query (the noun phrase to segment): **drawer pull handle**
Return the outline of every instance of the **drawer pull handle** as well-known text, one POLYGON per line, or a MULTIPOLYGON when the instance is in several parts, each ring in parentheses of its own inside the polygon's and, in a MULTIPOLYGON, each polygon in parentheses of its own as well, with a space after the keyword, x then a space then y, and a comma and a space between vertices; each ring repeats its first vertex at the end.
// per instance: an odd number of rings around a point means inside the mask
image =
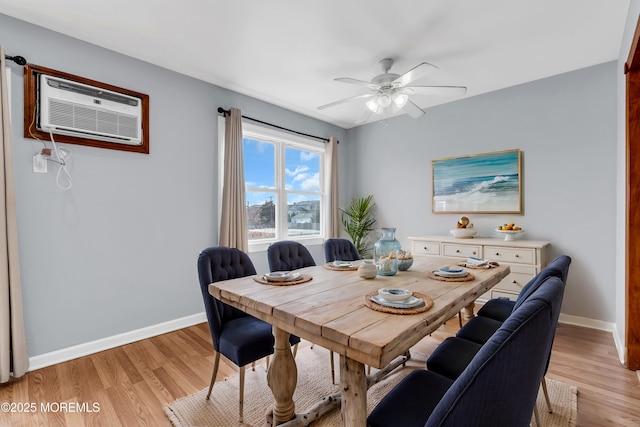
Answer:
POLYGON ((500 255, 497 251, 495 255, 498 256, 500 255))
POLYGON ((476 252, 474 251, 471 253, 474 255, 476 255, 476 252))
POLYGON ((425 252, 427 249, 426 245, 424 248, 425 252))
POLYGON ((515 254, 515 257, 517 258, 520 256, 517 254, 515 254))
POLYGON ((513 284, 517 284, 517 281, 515 280, 512 281, 513 284))
POLYGON ((460 250, 456 250, 456 253, 460 253, 460 250))

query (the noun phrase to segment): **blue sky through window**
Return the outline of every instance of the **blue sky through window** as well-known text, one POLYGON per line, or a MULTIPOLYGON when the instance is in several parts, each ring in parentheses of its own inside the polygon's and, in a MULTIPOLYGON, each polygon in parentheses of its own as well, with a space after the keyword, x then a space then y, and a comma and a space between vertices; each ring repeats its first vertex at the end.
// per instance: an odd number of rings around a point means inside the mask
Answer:
MULTIPOLYGON (((245 184, 247 188, 258 189, 274 189, 276 185, 275 164, 276 153, 274 144, 243 137, 243 144, 245 172, 245 184)), ((287 147, 284 154, 285 170, 284 182, 286 190, 293 191, 303 191, 320 192, 320 156, 316 153, 295 148, 287 147)), ((273 200, 274 193, 270 192, 265 193, 259 192, 247 192, 247 201, 248 205, 262 204, 266 201, 273 200)), ((288 202, 295 201, 309 200, 309 195, 299 195, 298 197, 294 196, 288 202)))

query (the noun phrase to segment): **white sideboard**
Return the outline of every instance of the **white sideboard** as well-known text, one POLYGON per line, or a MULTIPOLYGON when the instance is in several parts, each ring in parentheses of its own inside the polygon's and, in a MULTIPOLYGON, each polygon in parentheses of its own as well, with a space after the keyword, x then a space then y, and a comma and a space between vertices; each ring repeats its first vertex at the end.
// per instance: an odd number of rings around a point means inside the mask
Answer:
POLYGON ((528 240, 512 240, 508 241, 498 238, 483 238, 483 237, 463 239, 446 236, 427 235, 407 238, 412 242, 412 251, 415 256, 429 256, 466 259, 468 257, 476 257, 486 259, 510 266, 511 273, 498 284, 480 298, 482 300, 499 297, 505 297, 515 300, 523 287, 547 264, 547 254, 550 243, 546 241, 528 240))

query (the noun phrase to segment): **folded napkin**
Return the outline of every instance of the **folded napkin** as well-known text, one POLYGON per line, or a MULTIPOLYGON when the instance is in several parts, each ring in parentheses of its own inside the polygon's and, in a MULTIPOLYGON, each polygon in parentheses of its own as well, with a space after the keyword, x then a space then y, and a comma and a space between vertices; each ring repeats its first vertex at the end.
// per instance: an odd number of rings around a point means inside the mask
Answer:
POLYGON ((486 269, 499 266, 498 262, 486 260, 475 258, 469 258, 465 261, 461 261, 456 264, 459 266, 464 266, 462 267, 481 269, 486 269))

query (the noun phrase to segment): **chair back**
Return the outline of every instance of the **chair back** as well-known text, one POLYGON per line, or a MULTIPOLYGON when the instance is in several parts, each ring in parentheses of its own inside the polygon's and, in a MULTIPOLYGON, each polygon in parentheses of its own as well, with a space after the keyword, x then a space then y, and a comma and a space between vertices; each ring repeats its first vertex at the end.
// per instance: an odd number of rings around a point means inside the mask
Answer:
POLYGON ((248 316, 247 314, 218 300, 211 296, 208 290, 208 285, 212 283, 256 274, 255 268, 248 255, 236 248, 222 247, 210 247, 200 252, 197 263, 200 285, 209 326, 213 341, 214 350, 220 352, 220 335, 225 322, 238 318, 248 316))
POLYGON ((519 306, 488 341, 483 346, 463 372, 447 391, 437 405, 426 423, 424 427, 468 425, 470 421, 477 426, 529 426, 540 384, 545 369, 553 334, 556 315, 559 311, 565 286, 560 277, 547 277, 529 298, 519 306))
POLYGON ((315 261, 307 248, 299 242, 291 241, 279 241, 270 245, 267 250, 267 255, 270 272, 281 271, 289 271, 305 267, 316 265, 315 261))
POLYGON ((324 246, 324 250, 326 262, 332 262, 337 260, 342 261, 351 261, 360 260, 361 257, 354 244, 350 240, 341 238, 330 238, 325 241, 324 246))
POLYGON ((535 276, 532 280, 523 287, 519 295, 513 308, 514 311, 529 297, 534 293, 537 289, 548 277, 553 276, 560 277, 562 281, 566 284, 568 274, 569 266, 571 262, 571 258, 566 255, 561 255, 555 259, 541 270, 539 274, 535 276))

